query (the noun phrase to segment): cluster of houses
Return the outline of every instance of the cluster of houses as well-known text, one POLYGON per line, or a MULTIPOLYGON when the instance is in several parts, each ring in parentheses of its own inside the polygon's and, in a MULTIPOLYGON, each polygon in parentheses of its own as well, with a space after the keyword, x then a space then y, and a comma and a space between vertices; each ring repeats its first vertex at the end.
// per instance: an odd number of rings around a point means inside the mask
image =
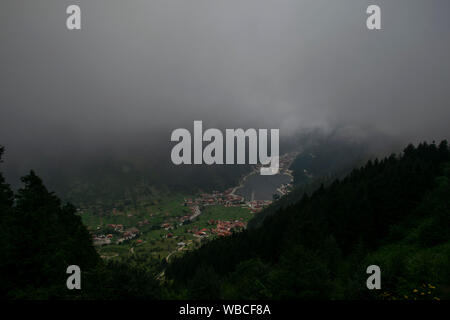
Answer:
POLYGON ((196 206, 219 205, 223 205, 226 207, 235 206, 239 206, 244 204, 244 199, 242 196, 233 194, 231 187, 223 192, 215 191, 211 194, 204 193, 200 195, 200 198, 194 199, 185 199, 183 205, 189 207, 196 206))
POLYGON ((270 200, 252 200, 254 201, 250 201, 247 203, 252 213, 256 213, 259 212, 265 207, 271 204, 273 202, 270 200))
POLYGON ((216 227, 211 227, 210 229, 206 228, 200 228, 194 227, 186 231, 189 233, 191 233, 195 236, 200 237, 208 237, 209 235, 226 236, 231 235, 233 231, 240 231, 246 227, 246 223, 242 221, 242 217, 240 222, 239 220, 232 221, 212 220, 208 221, 208 224, 216 227))
MULTIPOLYGON (((124 231, 124 226, 121 224, 108 224, 107 229, 114 233, 118 233, 120 237, 116 242, 118 244, 124 243, 122 242, 136 238, 139 234, 139 229, 135 227, 130 228, 124 231)), ((111 244, 113 236, 114 234, 110 233, 105 235, 106 234, 97 235, 93 234, 92 237, 94 246, 101 246, 111 244)), ((147 223, 148 225, 148 220, 147 223)))
POLYGON ((120 244, 124 242, 125 241, 130 240, 138 236, 139 234, 139 229, 135 227, 133 227, 129 229, 121 234, 123 236, 117 240, 117 244, 120 244))
POLYGON ((245 228, 246 227, 246 223, 242 221, 234 220, 236 221, 225 221, 217 220, 219 221, 214 221, 212 222, 216 224, 216 228, 211 228, 211 233, 216 235, 219 236, 227 236, 231 235, 233 231, 239 231, 245 228))
POLYGON ((196 227, 193 228, 186 231, 189 233, 191 233, 195 236, 202 237, 207 237, 208 235, 209 230, 206 228, 199 229, 196 227))

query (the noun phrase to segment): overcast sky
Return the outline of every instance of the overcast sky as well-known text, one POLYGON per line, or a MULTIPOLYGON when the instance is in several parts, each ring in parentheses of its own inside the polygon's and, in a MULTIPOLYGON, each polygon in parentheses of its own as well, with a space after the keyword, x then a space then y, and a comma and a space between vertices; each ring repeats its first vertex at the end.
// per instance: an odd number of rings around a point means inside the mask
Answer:
POLYGON ((0 143, 8 148, 7 158, 18 161, 37 151, 40 157, 57 157, 70 150, 105 150, 113 146, 151 148, 152 144, 169 143, 171 130, 183 126, 191 129, 193 120, 203 120, 205 127, 238 128, 280 128, 280 136, 287 136, 302 129, 319 127, 328 130, 338 127, 355 128, 355 132, 379 132, 406 141, 449 138, 450 99, 450 2, 446 0, 398 0, 394 1, 328 0, 98 0, 94 1, 0 0, 0 143), (82 31, 67 31, 65 24, 68 4, 80 4, 82 12, 82 31), (369 4, 379 4, 382 11, 382 31, 369 31, 366 27, 366 9, 369 4))

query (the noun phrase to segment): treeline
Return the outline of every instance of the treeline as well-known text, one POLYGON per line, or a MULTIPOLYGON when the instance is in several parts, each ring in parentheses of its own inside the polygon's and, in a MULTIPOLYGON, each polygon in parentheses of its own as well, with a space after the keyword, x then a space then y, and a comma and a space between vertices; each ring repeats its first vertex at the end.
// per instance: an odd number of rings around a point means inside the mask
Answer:
POLYGON ((173 297, 206 299, 210 298, 253 299, 364 299, 368 298, 391 299, 433 299, 450 298, 450 204, 450 151, 447 142, 443 141, 440 145, 423 143, 416 147, 409 145, 401 155, 393 155, 381 160, 369 161, 364 167, 354 170, 342 180, 336 180, 327 187, 321 187, 310 196, 304 195, 298 202, 267 217, 260 227, 206 244, 201 248, 173 261, 165 271, 172 289, 173 297), (379 265, 382 272, 382 290, 369 291, 366 286, 366 268, 371 264, 379 265))
MULTIPOLYGON (((121 263, 106 263, 102 261, 93 247, 90 235, 78 216, 75 207, 70 204, 64 204, 52 193, 48 191, 38 176, 32 171, 21 179, 24 186, 14 193, 0 172, 0 299, 87 299, 154 298, 162 297, 159 283, 155 278, 157 273, 161 271, 160 263, 144 256, 132 258, 121 263), (78 265, 82 272, 82 290, 68 290, 66 284, 67 277, 66 270, 69 265, 78 265)), ((0 147, 0 161, 5 148, 0 147)))

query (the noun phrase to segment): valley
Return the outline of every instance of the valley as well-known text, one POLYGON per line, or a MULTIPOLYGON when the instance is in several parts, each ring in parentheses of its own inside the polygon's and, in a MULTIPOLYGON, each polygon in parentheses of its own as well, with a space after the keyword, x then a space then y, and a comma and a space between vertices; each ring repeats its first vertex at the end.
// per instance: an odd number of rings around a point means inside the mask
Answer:
POLYGON ((251 171, 243 176, 237 186, 229 188, 223 191, 201 192, 194 194, 154 190, 133 199, 120 202, 117 207, 103 208, 100 202, 80 208, 78 212, 92 237, 94 245, 102 258, 108 260, 112 259, 117 260, 125 259, 133 255, 146 254, 158 260, 166 261, 187 251, 198 248, 207 241, 220 237, 225 237, 245 229, 248 222, 264 208, 271 204, 273 200, 290 192, 292 185, 292 178, 289 167, 299 152, 291 152, 280 157, 280 173, 273 176, 262 176, 258 174, 260 166, 253 166, 251 171), (259 190, 260 184, 254 184, 254 178, 260 178, 265 180, 263 194, 259 190))

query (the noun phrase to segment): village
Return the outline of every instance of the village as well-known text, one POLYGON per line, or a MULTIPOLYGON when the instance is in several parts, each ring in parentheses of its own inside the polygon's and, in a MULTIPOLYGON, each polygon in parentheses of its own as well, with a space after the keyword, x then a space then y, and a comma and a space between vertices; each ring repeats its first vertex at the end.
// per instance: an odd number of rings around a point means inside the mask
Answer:
MULTIPOLYGON (((134 252, 132 248, 146 243, 148 239, 153 239, 162 245, 165 239, 171 243, 166 260, 175 252, 186 250, 191 244, 203 242, 205 240, 220 237, 226 237, 246 229, 248 220, 283 195, 289 193, 292 189, 292 182, 280 185, 271 200, 246 199, 237 192, 245 183, 248 176, 259 172, 259 166, 255 166, 251 172, 242 178, 238 186, 221 191, 212 191, 212 193, 201 193, 195 198, 182 198, 178 205, 178 210, 173 202, 171 208, 160 213, 151 212, 147 214, 147 218, 136 219, 128 224, 125 220, 119 223, 110 223, 99 227, 91 232, 94 246, 100 247, 114 245, 130 244, 130 252, 134 252)), ((297 153, 289 153, 280 157, 280 173, 292 176, 292 172, 288 169, 297 153)), ((133 220, 133 215, 127 212, 121 214, 128 218, 133 220)), ((113 216, 117 216, 118 212, 113 208, 113 216)))
MULTIPOLYGON (((111 244, 113 239, 114 235, 119 235, 119 237, 116 241, 116 244, 121 244, 125 241, 127 241, 137 237, 141 231, 136 227, 132 227, 125 230, 123 224, 108 224, 104 231, 111 233, 97 235, 93 234, 93 243, 95 246, 99 246, 111 244)), ((150 224, 148 220, 144 220, 143 222, 139 222, 138 226, 146 225, 150 224)), ((140 240, 137 240, 138 244, 140 240)))
MULTIPOLYGON (((221 192, 215 191, 211 194, 203 193, 197 198, 193 199, 189 198, 184 200, 180 205, 189 209, 189 214, 177 217, 171 217, 160 225, 161 229, 167 231, 164 237, 169 238, 177 237, 170 231, 181 226, 188 225, 201 215, 202 211, 209 206, 222 206, 226 208, 235 207, 247 208, 252 213, 258 213, 265 207, 271 204, 272 200, 256 200, 245 202, 243 197, 232 193, 233 189, 231 188, 221 192)), ((123 224, 107 224, 100 234, 92 234, 94 246, 101 246, 113 244, 121 244, 127 241, 137 238, 141 232, 138 228, 151 224, 147 218, 142 221, 138 221, 136 226, 126 229, 123 224)), ((208 222, 209 228, 199 228, 194 226, 186 231, 198 238, 206 238, 210 236, 217 236, 221 237, 230 235, 234 232, 242 230, 246 228, 246 223, 242 219, 227 221, 229 220, 211 219, 208 222)), ((135 243, 140 243, 143 241, 138 239, 135 243)))
MULTIPOLYGON (((161 225, 162 228, 168 231, 174 228, 176 223, 179 226, 187 225, 200 215, 202 211, 201 210, 209 206, 237 207, 248 208, 251 213, 256 213, 262 210, 266 206, 273 202, 268 200, 264 201, 253 200, 253 201, 245 202, 243 197, 232 193, 233 189, 231 188, 223 192, 215 191, 211 194, 204 193, 199 195, 201 197, 194 199, 185 199, 181 206, 189 208, 190 215, 186 215, 178 218, 175 222, 166 222, 161 225)), ((188 233, 200 238, 207 237, 211 235, 222 236, 229 236, 235 231, 240 231, 246 227, 246 224, 241 217, 240 219, 231 221, 210 219, 208 222, 209 228, 199 228, 195 226, 187 230, 188 233)), ((174 235, 172 233, 168 232, 166 236, 171 239, 174 235)))
MULTIPOLYGON (((178 220, 180 226, 192 221, 200 215, 202 208, 209 206, 237 207, 248 208, 252 214, 256 214, 272 203, 272 200, 256 200, 252 199, 245 201, 243 196, 236 194, 236 192, 243 184, 248 176, 259 171, 261 165, 257 165, 252 172, 243 178, 238 186, 233 188, 229 188, 222 192, 214 191, 210 194, 206 193, 202 193, 198 198, 193 199, 191 198, 185 199, 181 205, 189 208, 191 214, 180 217, 178 220)), ((233 231, 238 231, 246 228, 246 222, 238 220, 232 221, 214 220, 210 220, 208 224, 217 226, 214 228, 202 228, 199 230, 196 228, 189 229, 188 232, 193 234, 198 237, 208 237, 209 235, 226 236, 231 235, 233 231)), ((281 173, 286 174, 292 177, 292 172, 289 168, 299 152, 290 152, 281 156, 279 160, 281 173)), ((282 195, 289 193, 292 188, 292 182, 283 184, 276 189, 282 195)), ((160 226, 169 231, 174 226, 170 223, 166 222, 160 226)), ((166 237, 173 237, 173 233, 168 233, 166 237)), ((280 198, 277 193, 275 199, 280 198)))

